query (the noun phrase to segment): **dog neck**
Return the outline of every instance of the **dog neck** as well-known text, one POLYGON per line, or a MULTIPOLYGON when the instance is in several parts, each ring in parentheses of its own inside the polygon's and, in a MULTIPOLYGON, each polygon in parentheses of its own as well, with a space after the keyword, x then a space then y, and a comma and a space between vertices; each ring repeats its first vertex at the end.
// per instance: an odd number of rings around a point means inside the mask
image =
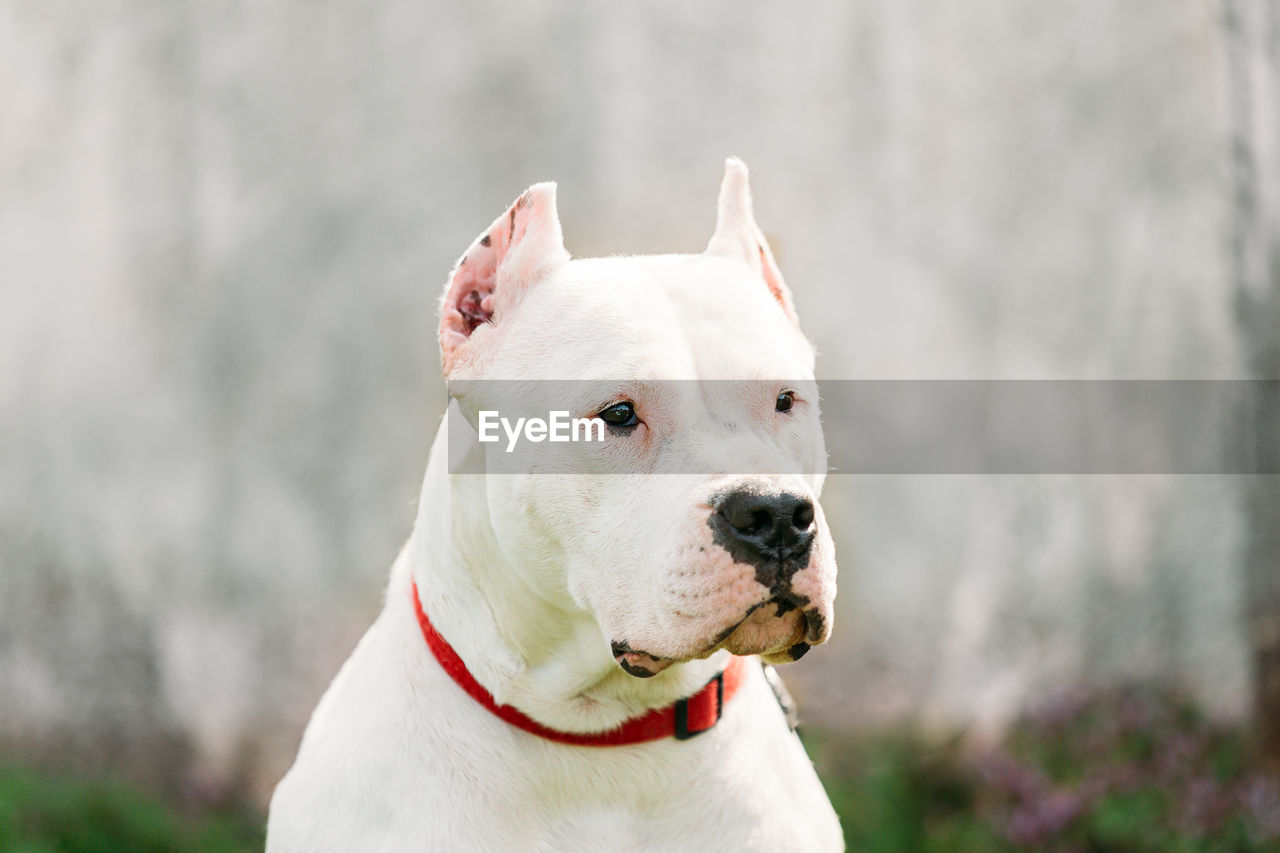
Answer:
MULTIPOLYGON (((487 510, 486 476, 449 474, 446 426, 442 425, 431 450, 412 539, 405 550, 424 610, 441 635, 451 644, 474 677, 501 704, 511 705, 538 722, 563 731, 602 731, 654 708, 661 707, 692 694, 727 664, 728 652, 718 652, 707 659, 674 664, 653 678, 638 679, 620 670, 593 616, 572 602, 534 588, 500 548, 487 510)), ((408 594, 397 588, 388 595, 408 594)))

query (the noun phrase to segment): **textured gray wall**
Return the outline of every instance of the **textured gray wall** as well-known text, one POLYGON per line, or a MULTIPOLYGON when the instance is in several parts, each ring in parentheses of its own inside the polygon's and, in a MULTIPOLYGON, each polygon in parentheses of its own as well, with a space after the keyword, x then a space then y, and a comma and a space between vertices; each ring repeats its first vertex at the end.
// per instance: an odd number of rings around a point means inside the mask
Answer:
MULTIPOLYGON (((435 295, 457 253, 530 182, 558 179, 567 245, 574 254, 699 250, 709 236, 722 157, 738 153, 752 166, 760 220, 778 252, 827 377, 1225 377, 1239 374, 1225 265, 1226 87, 1215 3, 1204 0, 1054 3, 831 0, 785 8, 762 2, 587 4, 550 1, 466 4, 121 0, 110 4, 0 0, 0 740, 6 754, 77 766, 122 766, 211 797, 243 782, 262 798, 291 758, 308 711, 377 608, 387 566, 409 530, 427 446, 443 404, 433 341, 435 295)), ((1239 616, 1239 506, 1230 480, 1205 477, 833 477, 828 498, 843 567, 836 641, 788 671, 809 717, 844 725, 898 719, 993 726, 1052 686, 1092 677, 1165 674, 1186 681, 1220 713, 1240 712, 1248 698, 1239 616)))

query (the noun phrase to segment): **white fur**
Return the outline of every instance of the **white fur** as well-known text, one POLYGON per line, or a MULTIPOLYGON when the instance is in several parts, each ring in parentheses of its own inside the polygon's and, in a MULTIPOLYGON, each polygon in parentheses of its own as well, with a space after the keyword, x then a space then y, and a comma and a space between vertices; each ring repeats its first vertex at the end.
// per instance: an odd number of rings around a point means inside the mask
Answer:
MULTIPOLYGON (((534 218, 526 236, 511 225, 510 238, 531 281, 503 281, 493 322, 470 333, 454 319, 444 355, 452 388, 466 388, 466 379, 581 378, 584 401, 522 401, 546 411, 599 405, 595 395, 634 398, 647 415, 638 435, 606 443, 563 474, 450 475, 446 426, 442 426, 430 455, 415 530, 392 570, 384 609, 326 693, 307 728, 296 762, 272 797, 267 849, 276 853, 426 850, 835 850, 843 847, 838 822, 804 752, 756 664, 714 728, 688 741, 670 739, 622 747, 575 747, 550 742, 507 725, 467 696, 438 665, 422 639, 409 596, 412 575, 432 622, 495 698, 558 730, 599 731, 693 693, 724 667, 734 642, 777 654, 777 629, 713 641, 768 593, 708 539, 707 496, 744 478, 725 475, 608 475, 611 464, 660 465, 659 470, 714 470, 720 455, 777 473, 759 479, 818 498, 824 454, 812 381, 813 353, 800 332, 766 246, 759 253, 743 166, 728 164, 719 227, 707 255, 568 260, 559 244, 553 187, 521 202, 534 218), (776 418, 771 400, 741 399, 690 384, 645 395, 645 378, 772 379, 800 384, 805 404, 789 419, 776 418), (610 641, 621 639, 677 662, 644 680, 625 673, 611 656, 610 641), (729 431, 730 419, 752 427, 729 431)), ((821 508, 811 563, 794 577, 829 624, 836 564, 821 508)), ((452 405, 472 415, 485 404, 481 382, 470 392, 458 391, 452 405)))

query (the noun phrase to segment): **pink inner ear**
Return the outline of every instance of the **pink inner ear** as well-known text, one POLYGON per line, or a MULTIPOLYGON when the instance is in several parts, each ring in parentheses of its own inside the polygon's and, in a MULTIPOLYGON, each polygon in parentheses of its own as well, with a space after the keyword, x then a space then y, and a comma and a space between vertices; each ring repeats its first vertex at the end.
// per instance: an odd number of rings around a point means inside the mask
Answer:
POLYGON ((474 249, 458 266, 447 289, 441 313, 440 342, 446 360, 481 325, 492 320, 493 310, 494 268, 491 260, 473 257, 474 249))
POLYGON ((441 312, 440 340, 445 362, 447 366, 454 352, 479 326, 493 321, 497 271, 507 253, 509 247, 519 240, 527 229, 526 217, 516 214, 529 203, 527 192, 512 207, 507 215, 496 220, 488 231, 475 241, 456 267, 445 294, 441 312))
MULTIPOLYGON (((470 255, 460 263, 449 291, 449 297, 454 300, 452 305, 445 306, 456 312, 460 321, 457 325, 464 335, 468 336, 483 323, 492 321, 493 311, 493 297, 496 263, 486 263, 484 258, 473 261, 470 255)), ((488 242, 490 238, 486 236, 483 241, 488 242)))
POLYGON ((441 306, 439 338, 444 369, 448 375, 471 336, 484 325, 502 323, 503 315, 517 304, 522 293, 546 272, 570 259, 564 248, 555 205, 555 184, 542 182, 531 187, 473 243, 456 266, 446 287, 441 306))
POLYGON ((789 318, 798 322, 789 292, 784 283, 779 269, 762 235, 757 230, 757 246, 762 274, 768 288, 789 318))
POLYGON ((481 323, 490 321, 492 317, 491 305, 487 308, 484 304, 487 298, 490 303, 492 298, 482 297, 478 290, 472 290, 461 302, 458 309, 466 321, 468 333, 473 332, 481 323))

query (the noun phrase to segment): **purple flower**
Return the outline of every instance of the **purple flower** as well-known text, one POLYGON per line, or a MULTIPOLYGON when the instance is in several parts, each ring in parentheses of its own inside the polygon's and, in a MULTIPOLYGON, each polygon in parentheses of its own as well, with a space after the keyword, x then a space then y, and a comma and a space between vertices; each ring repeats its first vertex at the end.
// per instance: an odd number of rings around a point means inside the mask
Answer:
POLYGON ((1005 835, 1013 843, 1021 845, 1039 845, 1059 834, 1085 810, 1085 805, 1081 797, 1074 792, 1060 790, 1049 793, 1046 797, 1028 802, 1015 808, 1010 814, 1005 827, 1005 835))
POLYGON ((1280 780, 1256 775, 1243 784, 1239 793, 1240 800, 1250 817, 1261 840, 1269 840, 1280 839, 1280 780))
POLYGON ((1206 836, 1216 832, 1229 817, 1234 807, 1233 798, 1217 781, 1209 777, 1198 777, 1191 780, 1186 789, 1183 799, 1181 820, 1187 830, 1200 837, 1206 836))

